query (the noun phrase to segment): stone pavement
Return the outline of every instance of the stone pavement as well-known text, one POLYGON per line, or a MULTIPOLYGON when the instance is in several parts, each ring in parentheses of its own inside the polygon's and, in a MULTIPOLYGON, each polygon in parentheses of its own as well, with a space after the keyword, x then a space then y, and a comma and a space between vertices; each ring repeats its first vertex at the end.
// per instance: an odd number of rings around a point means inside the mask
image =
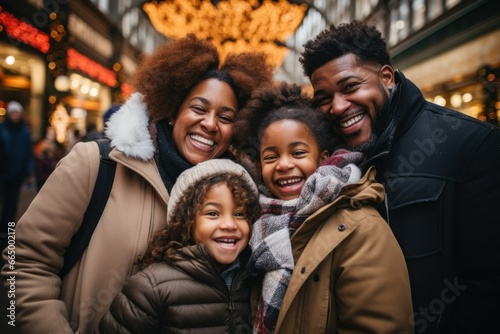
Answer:
MULTIPOLYGON (((16 334, 17 332, 16 328, 7 323, 11 320, 6 316, 11 312, 7 309, 10 305, 10 300, 7 295, 6 291, 3 286, 4 280, 0 279, 1 286, 0 287, 0 333, 5 334, 16 334)), ((20 198, 18 206, 18 212, 16 220, 16 223, 22 215, 26 210, 35 196, 36 194, 36 188, 31 185, 25 185, 22 189, 20 198)), ((6 239, 0 239, 0 248, 3 252, 3 250, 7 244, 6 239)), ((0 265, 3 266, 3 259, 0 258, 0 265)))

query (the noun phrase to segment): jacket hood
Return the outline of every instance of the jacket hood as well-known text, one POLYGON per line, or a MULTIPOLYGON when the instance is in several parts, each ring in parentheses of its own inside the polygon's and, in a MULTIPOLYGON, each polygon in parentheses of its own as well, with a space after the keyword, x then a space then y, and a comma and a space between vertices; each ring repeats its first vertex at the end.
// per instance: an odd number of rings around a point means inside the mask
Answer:
POLYGON ((107 124, 105 132, 107 137, 111 140, 111 146, 122 152, 127 156, 146 161, 153 158, 156 150, 153 140, 148 128, 150 118, 147 109, 146 105, 141 94, 136 92, 132 94, 128 100, 122 105, 120 109, 113 114, 107 124))

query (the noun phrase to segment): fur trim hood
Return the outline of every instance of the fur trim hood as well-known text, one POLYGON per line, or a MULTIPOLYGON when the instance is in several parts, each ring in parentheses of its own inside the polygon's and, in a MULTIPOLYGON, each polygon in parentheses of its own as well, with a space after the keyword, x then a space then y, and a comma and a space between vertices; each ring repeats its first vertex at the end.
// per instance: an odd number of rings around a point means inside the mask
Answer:
POLYGON ((153 158, 156 150, 151 134, 148 129, 149 121, 150 117, 148 113, 146 105, 141 94, 136 92, 132 94, 128 100, 123 104, 119 110, 112 115, 106 126, 105 134, 111 141, 111 147, 115 147, 127 156, 146 161, 153 158))

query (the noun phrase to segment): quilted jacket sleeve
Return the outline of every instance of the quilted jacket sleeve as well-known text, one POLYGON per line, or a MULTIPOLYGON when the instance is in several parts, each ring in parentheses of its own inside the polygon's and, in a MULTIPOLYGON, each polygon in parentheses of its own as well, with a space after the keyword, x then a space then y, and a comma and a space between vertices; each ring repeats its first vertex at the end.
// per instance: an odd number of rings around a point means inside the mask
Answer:
POLYGON ((156 284, 153 280, 147 269, 131 277, 121 292, 115 298, 110 307, 109 311, 103 318, 100 323, 99 328, 99 333, 161 333, 160 322, 161 316, 157 291, 155 290, 156 284))

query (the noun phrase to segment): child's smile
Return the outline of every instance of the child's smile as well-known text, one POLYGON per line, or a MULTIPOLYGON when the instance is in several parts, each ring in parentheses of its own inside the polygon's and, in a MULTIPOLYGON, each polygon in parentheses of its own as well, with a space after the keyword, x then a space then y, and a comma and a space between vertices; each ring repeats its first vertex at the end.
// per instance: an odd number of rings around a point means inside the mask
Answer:
POLYGON ((195 223, 193 227, 193 237, 196 242, 204 244, 208 253, 215 261, 215 262, 224 266, 230 264, 235 261, 238 256, 248 244, 250 229, 250 225, 244 213, 244 208, 236 205, 234 202, 232 193, 226 184, 221 183, 213 186, 207 193, 200 210, 196 213, 195 223))
POLYGON ((315 172, 319 164, 324 158, 328 157, 328 152, 325 151, 320 154, 317 142, 308 127, 304 124, 295 120, 285 119, 271 123, 265 130, 260 141, 260 154, 263 180, 266 186, 278 199, 289 200, 299 197, 304 184, 308 177, 315 172))

